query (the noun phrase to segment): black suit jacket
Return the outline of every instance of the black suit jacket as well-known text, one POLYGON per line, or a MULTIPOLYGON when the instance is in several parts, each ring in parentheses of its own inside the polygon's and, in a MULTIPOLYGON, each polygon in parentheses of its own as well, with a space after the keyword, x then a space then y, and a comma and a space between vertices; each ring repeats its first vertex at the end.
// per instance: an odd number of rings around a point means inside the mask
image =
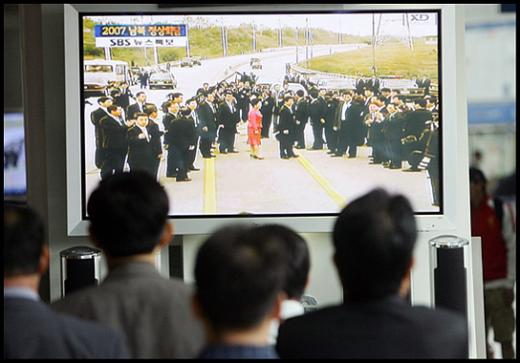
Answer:
POLYGON ((329 307, 298 317, 290 319, 281 324, 277 344, 277 351, 281 358, 397 358, 401 359, 432 358, 468 358, 468 334, 466 321, 461 315, 441 309, 434 310, 424 307, 412 307, 396 295, 378 301, 329 307))
POLYGON ((404 125, 404 136, 413 135, 418 139, 425 128, 426 121, 432 120, 432 112, 425 109, 417 109, 419 110, 412 111, 406 114, 406 117, 404 125))
POLYGON ((309 106, 309 113, 311 124, 321 124, 320 120, 321 118, 325 118, 325 116, 327 109, 327 104, 324 98, 320 97, 318 97, 318 98, 312 101, 309 106))
POLYGON ((181 150, 188 150, 189 146, 194 145, 194 141, 196 132, 193 119, 190 117, 182 117, 171 123, 168 133, 168 139, 167 143, 172 146, 174 146, 181 150))
POLYGON ((95 128, 96 148, 102 148, 103 140, 103 131, 100 126, 100 120, 109 114, 102 109, 103 108, 99 108, 94 111, 90 114, 92 124, 96 127, 95 128))
MULTIPOLYGON (((129 105, 127 110, 126 117, 128 119, 133 119, 135 114, 141 112, 140 108, 138 103, 133 103, 135 104, 129 105)), ((143 106, 143 111, 144 109, 144 104, 143 106)))
POLYGON ((295 109, 294 114, 295 112, 295 119, 301 122, 301 124, 305 125, 308 120, 309 116, 309 105, 308 101, 304 98, 301 98, 297 103, 296 102, 294 107, 295 109))
POLYGON ((169 136, 168 134, 171 124, 180 117, 180 114, 175 115, 171 113, 167 112, 163 117, 162 121, 165 132, 164 135, 164 144, 167 145, 169 144, 169 136))
POLYGON ((100 324, 86 321, 67 315, 56 313, 43 303, 23 298, 4 298, 4 358, 40 358, 44 359, 63 358, 130 358, 125 338, 120 332, 100 324))
POLYGON ((295 116, 293 111, 292 113, 285 105, 281 107, 279 116, 278 131, 280 131, 280 134, 285 136, 289 135, 294 135, 295 120, 295 116), (286 130, 290 131, 289 132, 289 134, 285 134, 282 132, 286 130))
MULTIPOLYGON (((199 131, 201 138, 209 140, 214 140, 216 136, 217 127, 216 118, 216 112, 213 111, 210 105, 206 101, 205 103, 200 104, 198 109, 199 123, 199 131), (204 126, 208 128, 208 131, 203 131, 204 126)), ((213 103, 213 110, 216 107, 213 103)))
POLYGON ((231 111, 227 103, 224 102, 219 105, 217 113, 217 121, 219 125, 223 125, 225 129, 226 129, 230 132, 236 133, 236 126, 239 121, 239 117, 238 108, 233 104, 234 112, 231 111))
POLYGON ((103 131, 103 149, 126 149, 128 146, 128 142, 127 135, 128 127, 124 123, 120 124, 115 119, 107 115, 100 120, 100 126, 103 131))
POLYGON ((128 130, 128 141, 129 145, 128 154, 128 163, 131 170, 149 170, 153 164, 154 160, 158 157, 154 153, 153 135, 149 127, 146 127, 150 138, 150 142, 145 139, 140 139, 139 136, 142 132, 140 128, 135 125, 128 130))

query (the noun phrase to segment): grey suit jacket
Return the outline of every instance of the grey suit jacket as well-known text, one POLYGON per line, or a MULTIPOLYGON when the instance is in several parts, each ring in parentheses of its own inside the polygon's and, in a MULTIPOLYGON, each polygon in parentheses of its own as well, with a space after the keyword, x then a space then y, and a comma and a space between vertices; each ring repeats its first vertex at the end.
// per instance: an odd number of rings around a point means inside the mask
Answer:
POLYGON ((23 298, 4 298, 4 359, 25 359, 38 358, 42 359, 61 358, 128 358, 129 354, 123 334, 96 323, 81 320, 74 317, 56 313, 42 302, 23 298))
POLYGON ((100 285, 79 290, 52 304, 53 308, 59 311, 72 314, 83 318, 102 322, 125 333, 130 351, 133 358, 195 358, 205 343, 202 324, 194 318, 191 308, 192 290, 179 279, 169 279, 162 277, 153 265, 143 262, 131 262, 114 268, 100 285))

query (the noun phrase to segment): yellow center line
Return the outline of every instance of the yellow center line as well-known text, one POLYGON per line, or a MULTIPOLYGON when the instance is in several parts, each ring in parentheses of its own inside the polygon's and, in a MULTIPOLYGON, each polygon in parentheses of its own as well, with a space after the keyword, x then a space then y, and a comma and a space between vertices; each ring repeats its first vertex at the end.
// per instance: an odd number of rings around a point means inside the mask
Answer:
POLYGON ((307 171, 320 185, 334 202, 336 202, 341 209, 346 205, 346 200, 331 184, 325 177, 321 175, 313 165, 300 153, 297 159, 300 163, 307 171))
POLYGON ((215 170, 215 161, 213 157, 208 159, 204 159, 204 214, 216 214, 216 193, 215 170))

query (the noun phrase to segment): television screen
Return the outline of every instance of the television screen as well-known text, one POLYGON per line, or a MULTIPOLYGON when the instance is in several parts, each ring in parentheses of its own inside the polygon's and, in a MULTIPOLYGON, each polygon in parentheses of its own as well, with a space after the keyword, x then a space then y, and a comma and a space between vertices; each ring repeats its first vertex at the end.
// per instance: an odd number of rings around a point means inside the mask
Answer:
POLYGON ((325 12, 188 13, 80 13, 80 77, 82 97, 81 117, 83 217, 87 218, 85 205, 90 193, 103 178, 120 171, 144 170, 156 177, 168 192, 171 207, 170 216, 177 218, 251 215, 266 216, 334 215, 350 201, 377 186, 406 195, 410 199, 417 214, 441 214, 443 207, 442 189, 441 128, 440 10, 325 12))
POLYGON ((26 177, 25 144, 24 146, 24 128, 23 113, 11 112, 9 113, 4 113, 4 199, 24 200, 26 195, 27 188, 26 177))

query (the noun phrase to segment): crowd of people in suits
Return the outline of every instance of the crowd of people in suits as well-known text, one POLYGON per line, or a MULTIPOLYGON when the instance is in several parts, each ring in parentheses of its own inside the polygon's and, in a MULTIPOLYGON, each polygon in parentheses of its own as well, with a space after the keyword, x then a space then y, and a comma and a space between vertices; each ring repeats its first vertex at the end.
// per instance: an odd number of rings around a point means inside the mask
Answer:
POLYGON ((194 285, 175 277, 163 277, 155 267, 157 251, 170 244, 174 228, 168 219, 169 203, 165 188, 147 172, 131 171, 108 176, 98 184, 88 200, 87 208, 90 219, 89 234, 91 241, 105 254, 108 271, 102 283, 82 287, 46 305, 37 294, 39 282, 49 265, 49 249, 45 242, 44 222, 30 207, 4 203, 4 358, 278 358, 468 358, 468 323, 459 311, 412 305, 407 301, 417 230, 413 209, 409 201, 402 195, 392 195, 380 189, 374 190, 349 203, 336 218, 331 239, 334 251, 334 263, 343 288, 343 302, 309 311, 302 303, 309 279, 311 259, 306 240, 290 228, 280 225, 228 224, 213 232, 199 248, 194 261, 194 285))
POLYGON ((439 114, 437 98, 429 94, 429 80, 416 80, 424 89, 424 96, 412 98, 396 90, 381 87, 378 78, 359 78, 353 90, 324 90, 302 78, 305 90, 292 91, 287 78, 283 84, 268 85, 255 83, 255 79, 245 75, 231 83, 224 81, 212 86, 205 82, 195 96, 184 102, 182 93, 170 93, 166 101, 161 104, 162 121, 157 106, 147 102, 146 93, 141 90, 133 97, 126 83, 111 92, 111 97, 98 98, 99 108, 90 115, 96 130, 96 165, 101 171, 101 178, 123 169, 126 155, 130 169, 144 169, 157 177, 159 162, 167 149, 166 177, 174 178, 178 181, 189 181, 188 172, 199 170, 193 165, 199 148, 202 158, 213 158, 217 147, 220 154, 238 153, 235 143, 238 125, 247 124, 251 158, 264 159, 260 154, 261 140, 274 135, 279 142, 280 158, 287 159, 299 157, 293 149, 306 149, 305 130, 309 123, 314 137, 308 150, 326 150, 331 157, 357 158, 359 146, 371 146, 370 164, 380 164, 389 169, 402 169, 405 161, 410 165, 405 171, 428 170, 433 190, 433 205, 439 205, 439 114))

